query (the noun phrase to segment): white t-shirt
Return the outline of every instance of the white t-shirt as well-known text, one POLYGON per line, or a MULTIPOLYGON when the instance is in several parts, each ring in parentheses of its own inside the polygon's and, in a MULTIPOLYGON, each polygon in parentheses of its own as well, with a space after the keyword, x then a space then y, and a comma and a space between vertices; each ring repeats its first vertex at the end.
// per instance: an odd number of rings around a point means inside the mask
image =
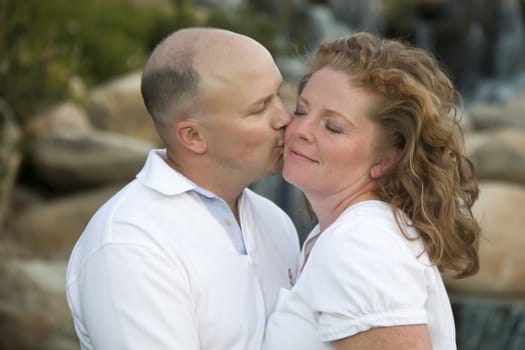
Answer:
MULTIPOLYGON (((454 320, 449 300, 438 269, 431 264, 420 240, 411 241, 405 238, 397 226, 391 209, 386 203, 379 201, 364 201, 351 206, 329 227, 318 238, 294 287, 290 290, 281 290, 276 310, 268 322, 263 349, 270 350, 293 349, 309 350, 332 349, 331 341, 341 339, 375 327, 417 324, 427 324, 434 350, 447 350, 456 349, 454 320)), ((314 237, 320 231, 317 226, 308 237, 314 237)), ((409 237, 417 237, 414 230, 408 229, 409 237)))
POLYGON ((98 210, 91 220, 74 248, 69 261, 66 282, 67 298, 82 349, 132 349, 237 350, 260 349, 266 321, 275 306, 279 289, 290 287, 290 272, 295 276, 298 262, 299 246, 294 226, 286 214, 270 201, 247 189, 239 200, 239 213, 247 254, 239 254, 223 227, 207 209, 187 179, 166 164, 164 151, 156 150, 151 152, 142 170, 136 178, 98 210))

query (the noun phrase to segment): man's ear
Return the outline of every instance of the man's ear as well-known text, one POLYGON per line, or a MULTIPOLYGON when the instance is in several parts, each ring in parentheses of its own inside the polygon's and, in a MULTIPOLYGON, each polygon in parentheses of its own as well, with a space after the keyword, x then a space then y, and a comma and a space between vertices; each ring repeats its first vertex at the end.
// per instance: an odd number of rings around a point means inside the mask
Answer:
POLYGON ((177 123, 175 129, 175 135, 178 141, 182 146, 191 151, 198 154, 202 154, 206 152, 207 148, 207 144, 203 138, 200 130, 200 126, 197 121, 189 120, 184 120, 177 123))
POLYGON ((396 165, 399 160, 401 156, 401 150, 397 149, 391 151, 383 156, 382 156, 380 160, 377 160, 370 170, 370 179, 378 179, 387 173, 396 165))

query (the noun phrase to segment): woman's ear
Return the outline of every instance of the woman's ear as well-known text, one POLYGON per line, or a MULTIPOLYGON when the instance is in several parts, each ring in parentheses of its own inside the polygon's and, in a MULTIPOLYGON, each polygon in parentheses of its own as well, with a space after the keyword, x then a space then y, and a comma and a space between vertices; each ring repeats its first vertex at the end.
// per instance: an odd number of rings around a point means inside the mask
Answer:
POLYGON ((175 135, 179 143, 188 150, 197 154, 202 154, 206 152, 207 148, 207 144, 203 138, 200 130, 200 126, 197 121, 191 120, 184 120, 177 123, 175 127, 175 135))
POLYGON ((397 149, 389 152, 385 155, 379 160, 377 160, 370 170, 370 174, 369 175, 371 179, 378 179, 387 173, 396 165, 399 160, 401 156, 401 150, 397 149))

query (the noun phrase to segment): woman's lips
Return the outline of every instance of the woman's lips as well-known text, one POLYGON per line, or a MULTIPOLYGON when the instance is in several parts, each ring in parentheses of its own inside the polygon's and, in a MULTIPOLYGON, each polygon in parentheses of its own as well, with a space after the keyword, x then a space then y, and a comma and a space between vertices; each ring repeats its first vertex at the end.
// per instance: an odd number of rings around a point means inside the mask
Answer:
POLYGON ((288 153, 290 157, 295 159, 312 162, 317 163, 319 162, 315 160, 294 149, 290 149, 288 153))

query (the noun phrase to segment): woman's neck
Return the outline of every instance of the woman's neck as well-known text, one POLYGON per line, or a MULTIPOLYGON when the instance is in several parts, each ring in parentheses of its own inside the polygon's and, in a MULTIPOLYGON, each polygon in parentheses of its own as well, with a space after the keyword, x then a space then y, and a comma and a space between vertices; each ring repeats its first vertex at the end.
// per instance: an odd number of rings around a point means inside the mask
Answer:
POLYGON ((320 232, 322 232, 335 221, 344 211, 346 209, 356 203, 368 200, 378 200, 379 198, 375 192, 375 185, 374 180, 366 184, 362 189, 349 195, 344 195, 336 194, 332 195, 312 194, 307 193, 306 195, 317 217, 319 224, 320 232))

